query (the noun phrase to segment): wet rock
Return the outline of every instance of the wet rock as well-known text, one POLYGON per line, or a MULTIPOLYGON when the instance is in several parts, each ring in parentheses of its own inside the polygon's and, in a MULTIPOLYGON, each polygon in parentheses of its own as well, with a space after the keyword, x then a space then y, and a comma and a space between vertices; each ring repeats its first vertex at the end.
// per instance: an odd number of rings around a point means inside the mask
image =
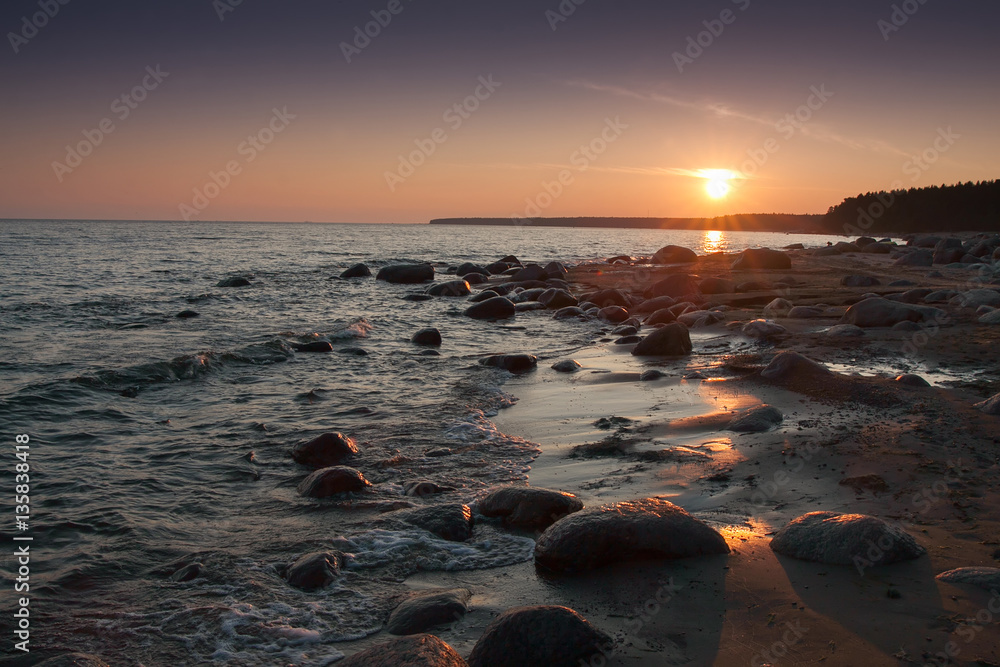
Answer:
POLYGON ((587 316, 581 308, 574 306, 559 309, 554 315, 554 319, 561 320, 587 316))
POLYGON ((193 310, 188 309, 177 313, 176 317, 182 319, 188 319, 198 317, 201 315, 198 312, 193 310))
POLYGON ((534 355, 522 354, 509 354, 507 355, 495 355, 482 359, 480 363, 486 366, 500 368, 515 374, 525 373, 534 370, 537 366, 537 359, 534 355))
POLYGON ((553 261, 545 265, 544 269, 549 279, 564 279, 568 273, 567 269, 561 262, 553 261))
POLYGON ((638 330, 635 326, 627 325, 623 325, 616 328, 612 331, 612 335, 623 336, 632 336, 637 334, 638 330))
POLYGON ((862 328, 875 327, 890 327, 902 321, 909 321, 918 322, 943 317, 945 312, 935 308, 924 306, 917 306, 899 303, 878 297, 870 297, 850 307, 839 322, 847 324, 854 324, 862 328))
POLYGON ((572 494, 535 487, 503 487, 489 492, 478 504, 477 511, 485 517, 500 517, 504 525, 529 530, 544 530, 556 521, 569 514, 579 511, 583 508, 583 503, 572 494))
POLYGON ((488 268, 472 263, 467 262, 457 266, 456 274, 460 277, 464 277, 469 274, 477 274, 490 275, 488 268))
POLYGON ((369 277, 372 275, 369 267, 362 263, 357 263, 340 274, 340 279, 345 279, 369 277))
POLYGON ((630 308, 633 313, 652 313, 662 309, 669 308, 677 303, 675 299, 669 296, 662 296, 642 301, 639 305, 630 308))
POLYGON ((339 576, 343 561, 343 555, 339 552, 316 552, 302 555, 290 566, 286 576, 287 582, 293 587, 308 591, 324 588, 331 583, 339 576))
POLYGON ((853 287, 869 287, 881 285, 881 281, 876 278, 871 276, 855 275, 850 275, 841 279, 840 283, 842 286, 853 287))
POLYGON ((383 268, 376 274, 376 279, 395 284, 413 284, 434 281, 434 269, 432 265, 428 264, 402 264, 400 265, 391 265, 383 268))
POLYGON ((712 325, 726 318, 722 314, 714 311, 700 310, 695 310, 683 313, 677 317, 677 321, 690 328, 712 325))
POLYGON ((456 588, 422 593, 403 602, 390 614, 386 627, 387 632, 396 635, 411 635, 424 632, 436 626, 455 622, 461 619, 468 611, 468 603, 471 598, 471 593, 468 589, 456 588))
POLYGON ((454 491, 454 487, 442 486, 434 482, 426 480, 415 480, 403 484, 404 494, 411 497, 420 497, 439 494, 454 491))
POLYGON ((494 298, 501 296, 497 291, 491 289, 489 290, 485 290, 469 298, 469 302, 478 303, 485 301, 489 299, 494 298))
POLYGON ((548 528, 536 541, 535 564, 553 571, 586 571, 610 564, 637 560, 682 558, 699 555, 728 553, 729 549, 724 538, 715 530, 668 501, 656 498, 651 498, 584 509, 561 519, 548 528))
POLYGON ((440 331, 435 328, 426 328, 418 331, 411 337, 411 342, 417 345, 430 346, 434 346, 438 347, 442 345, 442 337, 440 331))
POLYGON ((612 306, 620 306, 624 308, 629 308, 631 304, 630 300, 626 294, 617 289, 604 289, 587 296, 587 300, 601 308, 612 306))
POLYGON ((866 335, 863 329, 853 324, 843 324, 841 325, 836 325, 826 330, 825 335, 835 337, 860 337, 866 335))
POLYGON ((690 354, 693 348, 688 330, 685 326, 679 323, 672 323, 655 330, 647 336, 631 351, 634 356, 677 356, 690 354))
POLYGON ((560 373, 572 373, 581 369, 582 365, 574 360, 570 359, 557 362, 550 367, 560 373))
POLYGON ((75 652, 61 655, 49 658, 40 662, 35 663, 36 667, 110 667, 107 663, 97 656, 89 654, 75 652))
POLYGON ((661 371, 654 369, 649 370, 645 371, 640 375, 639 379, 644 382, 657 380, 667 376, 661 371))
POLYGON ((486 629, 469 656, 469 667, 576 667, 592 664, 589 659, 611 648, 611 638, 593 626, 575 611, 562 606, 532 606, 509 609, 494 620, 486 629))
POLYGON ((676 321, 677 317, 670 308, 664 308, 654 312, 645 319, 645 324, 651 326, 659 324, 669 324, 676 321))
POLYGON ((570 294, 568 291, 560 289, 545 290, 538 298, 538 301, 544 304, 547 308, 555 310, 567 307, 577 306, 578 302, 577 298, 570 294))
POLYGON ((241 276, 234 276, 222 280, 217 283, 216 287, 244 287, 252 284, 250 280, 241 276))
POLYGON ((819 308, 807 306, 796 306, 789 310, 786 316, 790 319, 811 319, 823 316, 823 310, 819 308))
POLYGON ((302 344, 292 343, 292 347, 298 352, 307 353, 325 353, 333 350, 333 344, 329 341, 323 340, 319 340, 302 344))
POLYGON ((1000 307, 1000 292, 992 289, 975 289, 964 292, 960 296, 960 300, 963 307, 977 308, 984 305, 995 307, 1000 307))
POLYGON ((353 655, 338 663, 336 667, 468 667, 468 663, 449 645, 437 637, 429 634, 417 634, 398 638, 377 645, 353 655))
POLYGON ((975 408, 987 414, 994 415, 1000 415, 1000 394, 996 394, 990 398, 974 405, 975 408))
POLYGON ((309 441, 298 444, 291 451, 292 458, 298 463, 316 468, 325 468, 339 465, 358 454, 358 450, 355 441, 339 432, 323 434, 309 441))
POLYGON ((427 293, 432 296, 455 297, 469 296, 471 293, 470 284, 464 280, 449 281, 435 284, 428 288, 427 293))
POLYGON ((990 591, 1000 588, 1000 568, 986 567, 964 567, 947 571, 937 575, 935 579, 951 584, 963 584, 975 586, 990 591))
POLYGON ((697 261, 697 254, 693 251, 684 247, 673 245, 668 245, 657 251, 652 257, 651 262, 655 264, 666 264, 693 263, 697 261))
POLYGON ((791 258, 787 253, 767 248, 746 249, 732 264, 732 270, 782 270, 791 268, 791 258))
POLYGON ((463 542, 472 537, 474 523, 471 510, 466 504, 442 504, 418 508, 401 510, 392 513, 387 516, 428 531, 448 541, 463 542))
POLYGON ((795 519, 777 533, 771 541, 771 548, 777 553, 802 560, 834 565, 854 565, 861 569, 917 558, 927 552, 908 533, 875 517, 858 514, 839 514, 831 512, 811 512, 795 519))
POLYGON ((489 277, 487 275, 478 273, 471 273, 463 276, 463 277, 467 283, 472 286, 483 284, 489 281, 489 277))
POLYGON ((811 253, 815 256, 819 257, 834 256, 838 256, 842 254, 840 250, 832 246, 828 246, 824 247, 818 248, 811 253))
POLYGON ((653 284, 644 291, 643 296, 647 299, 651 299, 659 297, 668 296, 676 299, 691 294, 698 294, 698 283, 693 277, 685 274, 675 274, 667 277, 653 284))
POLYGON ((299 493, 304 496, 316 498, 323 498, 343 493, 358 492, 365 490, 371 485, 358 470, 344 466, 335 466, 321 469, 314 472, 304 479, 298 486, 299 493))
POLYGON ((514 282, 529 281, 544 281, 549 277, 544 268, 537 264, 530 264, 511 274, 511 279, 514 282))
POLYGON ((772 340, 786 336, 788 332, 786 328, 782 326, 767 320, 759 319, 750 322, 742 327, 742 333, 749 338, 757 340, 772 340))
POLYGON ((778 409, 772 406, 764 405, 753 409, 732 420, 726 428, 730 431, 744 433, 760 433, 768 431, 783 423, 783 415, 778 409))
POLYGON ((336 350, 339 354, 353 356, 368 356, 370 352, 361 348, 350 346, 342 347, 336 350))
POLYGON ((795 380, 816 379, 821 379, 834 375, 827 368, 796 352, 785 351, 775 356, 769 364, 761 372, 761 378, 777 382, 786 382, 795 380))
POLYGON ((468 308, 465 312, 466 315, 474 319, 490 320, 505 319, 513 317, 516 312, 515 304, 508 299, 503 297, 494 297, 476 304, 468 308))
POLYGON ((894 262, 894 266, 931 267, 934 262, 934 253, 927 250, 918 250, 909 253, 901 257, 894 262))
POLYGON ((770 302, 764 307, 763 311, 766 316, 772 316, 782 313, 786 313, 791 310, 794 306, 789 300, 782 298, 776 298, 770 302))
POLYGON ((914 374, 902 374, 895 378, 895 381, 906 386, 919 387, 927 387, 931 386, 925 379, 918 375, 914 374))
POLYGON ((183 582, 187 582, 195 579, 201 575, 204 569, 204 565, 198 561, 194 563, 190 563, 179 569, 170 576, 171 581, 182 583, 183 582))
POLYGON ((600 310, 598 314, 600 318, 613 323, 620 323, 629 319, 629 312, 620 306, 608 306, 600 310))
POLYGON ((614 342, 615 345, 628 345, 635 344, 642 341, 642 337, 637 335, 631 335, 618 338, 614 342))

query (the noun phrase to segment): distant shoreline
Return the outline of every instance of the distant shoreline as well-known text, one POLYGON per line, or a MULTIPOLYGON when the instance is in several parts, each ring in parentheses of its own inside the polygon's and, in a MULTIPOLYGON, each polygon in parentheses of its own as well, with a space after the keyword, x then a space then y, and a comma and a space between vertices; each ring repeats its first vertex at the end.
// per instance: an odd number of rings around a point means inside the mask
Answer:
POLYGON ((588 228, 649 229, 679 230, 730 231, 818 234, 829 234, 829 230, 824 230, 820 224, 825 216, 818 214, 741 214, 708 218, 612 217, 559 217, 516 220, 509 218, 442 218, 430 220, 429 224, 436 225, 513 226, 588 228))

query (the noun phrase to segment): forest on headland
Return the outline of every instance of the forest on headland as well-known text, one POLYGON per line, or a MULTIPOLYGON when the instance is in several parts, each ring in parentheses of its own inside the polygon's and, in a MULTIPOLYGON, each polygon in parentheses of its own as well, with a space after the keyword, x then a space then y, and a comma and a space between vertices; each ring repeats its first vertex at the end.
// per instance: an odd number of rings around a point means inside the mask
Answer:
POLYGON ((624 228, 813 233, 833 233, 851 235, 953 231, 1000 231, 1000 180, 992 180, 927 187, 871 192, 844 199, 840 204, 830 207, 826 214, 743 214, 706 218, 608 217, 494 218, 444 218, 431 220, 429 224, 624 228))

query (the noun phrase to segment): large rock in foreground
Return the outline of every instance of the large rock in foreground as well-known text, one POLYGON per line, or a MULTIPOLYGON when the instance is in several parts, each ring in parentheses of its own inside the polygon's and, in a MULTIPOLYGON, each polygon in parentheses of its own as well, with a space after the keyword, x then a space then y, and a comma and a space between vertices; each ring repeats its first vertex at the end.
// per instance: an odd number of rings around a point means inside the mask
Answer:
POLYGON ((530 606, 510 609, 499 616, 487 627, 469 657, 469 667, 576 667, 588 664, 591 657, 607 651, 611 645, 611 638, 593 626, 575 611, 562 606, 530 606))
POLYGON ((693 348, 688 330, 682 323, 672 323, 655 330, 647 336, 633 349, 632 354, 636 356, 677 356, 690 354, 693 348))
POLYGON ((338 667, 468 667, 468 663, 449 645, 437 637, 429 634, 419 634, 391 640, 365 650, 336 663, 338 667))
POLYGON ((746 249, 731 265, 731 270, 783 270, 791 268, 791 257, 786 253, 768 248, 746 249))
POLYGON ((650 498, 585 509, 561 519, 547 529, 536 541, 535 564, 551 570, 568 572, 589 570, 614 563, 645 559, 673 559, 699 555, 728 553, 729 549, 724 538, 715 530, 668 501, 656 498, 650 498))
POLYGON ((428 264, 410 264, 408 265, 391 265, 383 268, 376 274, 376 279, 391 283, 402 284, 414 284, 432 281, 434 280, 434 269, 432 265, 428 264))
POLYGON ((468 612, 467 604, 471 597, 471 592, 463 588, 427 592, 404 601, 391 613, 386 626, 387 631, 395 635, 410 635, 420 633, 436 626, 456 622, 468 612))
POLYGON ((298 463, 316 468, 323 468, 339 465, 359 453, 354 440, 338 432, 323 434, 307 442, 296 445, 291 452, 292 458, 298 463))
POLYGON ((500 517, 504 525, 527 529, 545 530, 556 521, 569 514, 579 511, 583 508, 583 503, 572 494, 535 487, 504 487, 492 491, 477 503, 479 513, 487 517, 500 517))
POLYGON ((870 297, 850 307, 841 319, 839 323, 852 324, 863 328, 876 327, 890 327, 904 321, 919 322, 927 321, 944 316, 944 312, 935 308, 924 306, 915 306, 885 299, 878 297, 870 297))
POLYGON ((925 549, 918 544, 912 536, 876 517, 858 514, 839 514, 831 512, 813 512, 798 517, 777 533, 771 541, 771 548, 777 553, 802 560, 834 565, 854 565, 862 569, 917 558, 925 553, 925 549))
POLYGON ((358 470, 344 466, 335 466, 317 470, 304 479, 298 486, 298 490, 301 495, 317 498, 323 498, 335 495, 352 492, 360 492, 365 490, 371 485, 358 470))

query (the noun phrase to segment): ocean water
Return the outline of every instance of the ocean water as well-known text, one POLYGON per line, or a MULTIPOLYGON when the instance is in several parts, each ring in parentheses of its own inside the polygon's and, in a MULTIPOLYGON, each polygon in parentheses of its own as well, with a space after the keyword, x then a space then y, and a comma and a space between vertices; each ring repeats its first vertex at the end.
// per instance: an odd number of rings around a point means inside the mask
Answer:
MULTIPOLYGON (((1 475, 8 497, 14 486, 14 434, 30 434, 31 513, 28 532, 17 531, 12 511, 0 523, 3 576, 13 580, 13 536, 31 535, 31 650, 68 649, 97 653, 114 665, 327 665, 342 657, 336 643, 377 633, 404 590, 403 579, 419 570, 457 571, 502 566, 531 559, 533 540, 480 524, 469 543, 451 543, 393 520, 386 512, 407 503, 469 502, 492 484, 524 483, 539 446, 499 432, 490 417, 517 400, 503 390, 507 373, 479 366, 478 359, 492 353, 529 352, 548 362, 571 355, 600 337, 601 323, 557 322, 546 311, 521 314, 506 323, 479 322, 464 317, 465 299, 401 300, 424 287, 391 285, 371 279, 340 281, 337 274, 358 261, 377 268, 401 261, 432 261, 443 281, 447 267, 466 261, 489 263, 511 253, 527 261, 591 262, 619 254, 649 255, 670 242, 705 252, 792 244, 823 245, 825 236, 642 230, 372 225, 0 221, 0 429, 8 443, 1 475), (367 498, 318 501, 299 497, 295 487, 309 471, 289 458, 290 446, 332 430, 355 437, 363 453, 353 464, 375 485, 367 498), (348 553, 346 572, 331 588, 309 594, 287 586, 282 569, 300 554, 328 548, 348 553), (428 325, 441 329, 445 341, 438 357, 408 342, 413 332, 428 325), (453 493, 421 498, 405 498, 402 484, 419 478, 456 488, 453 493), (323 355, 296 352, 293 344, 328 339, 336 349, 323 355), (187 583, 171 580, 172 573, 190 563, 200 563, 201 575, 187 583), (253 277, 249 288, 219 288, 217 282, 234 274, 253 277), (425 451, 450 448, 451 456, 427 457, 425 451), (196 319, 176 318, 186 308, 200 312, 196 319)), ((0 650, 14 654, 8 637, 0 650)))

